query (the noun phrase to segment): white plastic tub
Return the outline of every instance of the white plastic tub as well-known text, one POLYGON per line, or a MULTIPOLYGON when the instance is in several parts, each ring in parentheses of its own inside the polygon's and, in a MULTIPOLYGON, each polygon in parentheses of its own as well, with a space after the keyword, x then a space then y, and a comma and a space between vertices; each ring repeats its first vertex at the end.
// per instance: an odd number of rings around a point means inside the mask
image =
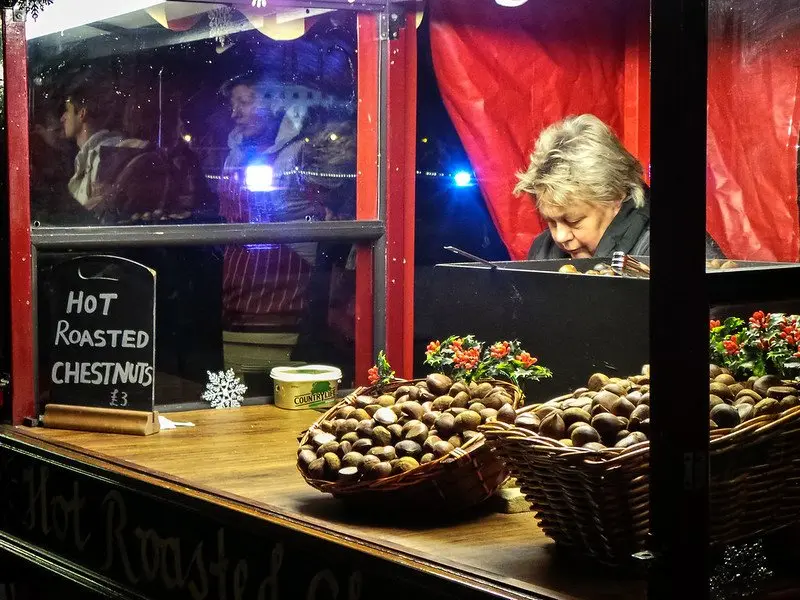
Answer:
POLYGON ((342 374, 339 368, 323 365, 304 365, 296 367, 276 367, 271 370, 270 375, 274 382, 274 400, 277 407, 291 410, 325 408, 334 404, 342 374))

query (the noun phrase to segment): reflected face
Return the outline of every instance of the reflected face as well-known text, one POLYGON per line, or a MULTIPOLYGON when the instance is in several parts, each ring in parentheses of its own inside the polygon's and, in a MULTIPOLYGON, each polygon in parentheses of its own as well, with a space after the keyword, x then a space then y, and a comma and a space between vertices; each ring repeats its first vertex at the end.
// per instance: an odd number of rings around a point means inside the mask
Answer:
POLYGON ((80 112, 70 100, 65 101, 65 110, 61 117, 61 122, 63 126, 64 134, 67 139, 74 139, 77 137, 83 126, 80 114, 80 112))
POLYGON ((254 88, 246 85, 236 85, 231 92, 231 115, 236 125, 236 128, 246 136, 252 136, 258 133, 265 127, 268 110, 265 102, 256 91, 254 88))
POLYGON ((582 201, 571 202, 568 207, 555 207, 542 202, 538 210, 547 223, 552 237, 556 244, 573 258, 589 258, 593 256, 605 231, 621 208, 621 201, 610 203, 598 203, 582 201))

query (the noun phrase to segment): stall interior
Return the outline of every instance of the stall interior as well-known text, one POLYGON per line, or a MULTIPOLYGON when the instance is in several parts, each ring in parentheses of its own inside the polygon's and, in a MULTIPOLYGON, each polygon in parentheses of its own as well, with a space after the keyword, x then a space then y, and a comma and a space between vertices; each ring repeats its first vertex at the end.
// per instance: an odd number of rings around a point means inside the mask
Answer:
MULTIPOLYGON (((356 213, 357 25, 352 12, 320 10, 296 20, 285 14, 263 19, 245 7, 168 2, 55 31, 30 29, 32 227, 122 228, 148 224, 186 225, 285 223, 352 220, 356 213)), ((555 378, 524 387, 530 400, 543 402, 556 395, 602 391, 582 387, 592 373, 603 372, 602 386, 617 386, 616 401, 628 394, 612 376, 649 390, 648 354, 649 286, 646 278, 600 277, 596 259, 525 263, 533 238, 549 227, 530 198, 512 193, 541 129, 571 114, 593 113, 609 126, 641 165, 644 184, 662 175, 650 172, 648 4, 640 1, 575 0, 555 6, 524 2, 511 12, 488 2, 441 0, 431 4, 420 29, 421 67, 433 111, 420 106, 417 149, 443 144, 448 151, 421 153, 417 189, 422 225, 417 227, 417 293, 415 372, 421 376, 431 364, 421 365, 449 335, 473 333, 484 339, 518 341, 554 370, 555 378), (440 265, 451 242, 496 265, 440 265), (429 192, 422 179, 454 182, 429 192), (426 120, 432 113, 448 117, 438 129, 426 120), (568 262, 574 272, 559 272, 568 262)), ((182 247, 119 248, 113 252, 156 269, 157 403, 186 409, 186 397, 198 397, 208 373, 230 367, 243 376, 260 403, 269 392, 268 368, 276 365, 331 363, 343 367, 343 388, 364 380, 354 369, 354 244, 310 242, 212 245, 204 242, 200 228, 196 243, 182 247)), ((707 265, 712 317, 742 316, 757 306, 775 312, 799 312, 795 273, 798 256, 797 155, 799 118, 797 52, 800 17, 792 4, 718 0, 709 9, 708 234, 728 259, 707 265)), ((42 251, 37 256, 39 393, 45 403, 50 391, 57 308, 51 301, 54 269, 86 251, 77 247, 68 252, 42 251)), ((336 431, 305 445, 321 481, 336 482, 341 463, 349 417, 337 417, 336 431)), ((477 392, 426 382, 404 392, 433 400, 477 392)), ((378 387, 347 413, 377 411, 400 404, 378 387)), ((294 443, 297 431, 283 428, 281 471, 297 480, 294 443)), ((300 513, 312 505, 325 518, 337 510, 299 495, 300 513)), ((407 461, 384 466, 390 476, 425 466, 407 461)), ((390 442, 403 409, 384 411, 390 442)), ((149 465, 167 470, 157 447, 149 465)), ((316 415, 291 416, 305 427, 316 415)))

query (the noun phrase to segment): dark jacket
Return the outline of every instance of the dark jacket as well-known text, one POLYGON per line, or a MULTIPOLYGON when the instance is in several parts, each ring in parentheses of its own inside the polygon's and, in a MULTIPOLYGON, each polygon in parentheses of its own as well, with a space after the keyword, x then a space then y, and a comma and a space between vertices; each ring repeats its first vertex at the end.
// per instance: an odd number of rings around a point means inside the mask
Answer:
MULTIPOLYGON (((633 201, 629 199, 623 202, 619 211, 607 228, 600 241, 594 255, 598 257, 610 257, 616 251, 622 251, 628 254, 640 256, 648 256, 650 247, 650 220, 649 197, 642 208, 635 208, 633 201)), ((564 259, 571 256, 559 248, 552 238, 549 230, 545 230, 535 238, 528 255, 528 260, 564 259)))
MULTIPOLYGON (((637 209, 631 200, 623 202, 620 210, 606 230, 598 245, 594 257, 611 257, 615 251, 621 251, 634 256, 649 256, 650 250, 650 203, 649 190, 645 188, 646 201, 644 206, 637 209)), ((548 229, 536 236, 528 254, 528 260, 564 259, 570 258, 569 254, 561 250, 554 242, 548 229)), ((706 232, 706 259, 726 259, 725 254, 711 236, 706 232)))

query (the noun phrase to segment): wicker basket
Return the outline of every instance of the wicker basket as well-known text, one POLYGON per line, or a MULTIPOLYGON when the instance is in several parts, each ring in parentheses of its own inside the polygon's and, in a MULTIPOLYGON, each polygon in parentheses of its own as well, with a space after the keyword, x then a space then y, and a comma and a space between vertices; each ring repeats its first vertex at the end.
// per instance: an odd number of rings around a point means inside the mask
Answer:
MULTIPOLYGON (((381 479, 346 484, 310 478, 307 474, 297 467, 309 485, 321 491, 356 504, 379 500, 381 508, 386 506, 413 507, 417 510, 422 505, 428 510, 438 507, 446 508, 450 511, 469 507, 488 499, 509 476, 503 464, 482 435, 471 438, 463 445, 444 456, 406 472, 381 479)), ((378 395, 377 386, 358 389, 329 410, 301 435, 300 445, 304 445, 316 432, 320 423, 331 418, 342 407, 354 404, 358 395, 378 395)), ((519 388, 507 382, 489 381, 494 385, 505 388, 512 397, 512 404, 516 410, 523 404, 523 394, 519 388)), ((400 386, 414 384, 422 380, 398 381, 380 387, 380 393, 391 393, 400 386)))
MULTIPOLYGON (((609 564, 622 564, 629 561, 633 553, 644 549, 649 527, 649 441, 622 449, 592 450, 572 447, 517 426, 494 421, 480 427, 490 445, 498 451, 529 501, 542 530, 557 543, 609 564)), ((732 429, 721 429, 712 431, 710 445, 710 536, 712 545, 721 545, 765 534, 787 526, 800 519, 800 408, 795 407, 777 415, 766 415, 747 421, 732 429)), ((517 410, 518 414, 534 410, 539 404, 517 410)))

